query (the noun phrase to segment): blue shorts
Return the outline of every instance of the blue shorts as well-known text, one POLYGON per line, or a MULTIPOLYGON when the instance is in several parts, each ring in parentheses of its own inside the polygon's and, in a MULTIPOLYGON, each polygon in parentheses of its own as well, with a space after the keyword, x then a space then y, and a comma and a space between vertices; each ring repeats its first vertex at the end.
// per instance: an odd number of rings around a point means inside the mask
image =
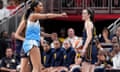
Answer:
POLYGON ((28 55, 30 50, 34 47, 32 46, 36 46, 39 47, 40 46, 40 42, 36 40, 25 40, 23 43, 23 47, 25 54, 27 54, 28 55))

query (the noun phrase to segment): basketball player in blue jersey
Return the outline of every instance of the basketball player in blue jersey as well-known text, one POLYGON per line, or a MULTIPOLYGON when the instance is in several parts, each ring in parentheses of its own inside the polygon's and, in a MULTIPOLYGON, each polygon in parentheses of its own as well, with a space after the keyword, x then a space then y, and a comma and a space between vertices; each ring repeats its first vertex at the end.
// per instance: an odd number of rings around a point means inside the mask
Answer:
POLYGON ((81 53, 83 62, 82 65, 82 72, 94 72, 95 67, 95 63, 97 60, 97 49, 93 40, 94 40, 94 33, 93 35, 94 31, 94 27, 93 23, 94 19, 94 11, 92 9, 88 8, 89 9, 84 9, 82 12, 82 20, 86 21, 85 22, 84 25, 83 40, 83 46, 82 55, 81 53))
POLYGON ((47 14, 43 14, 39 13, 43 10, 43 5, 42 3, 38 1, 34 1, 34 3, 33 1, 29 9, 27 10, 26 14, 25 18, 26 16, 26 22, 23 20, 20 24, 17 30, 15 35, 17 39, 22 40, 23 42, 23 47, 24 51, 27 55, 28 56, 29 56, 33 67, 32 72, 41 72, 41 67, 42 69, 41 63, 41 59, 40 52, 38 47, 40 43, 39 44, 40 40, 40 24, 38 20, 41 19, 45 19, 59 17, 66 16, 66 13, 56 14, 49 13, 47 14), (20 35, 20 34, 25 27, 26 27, 25 38, 21 36, 20 35))

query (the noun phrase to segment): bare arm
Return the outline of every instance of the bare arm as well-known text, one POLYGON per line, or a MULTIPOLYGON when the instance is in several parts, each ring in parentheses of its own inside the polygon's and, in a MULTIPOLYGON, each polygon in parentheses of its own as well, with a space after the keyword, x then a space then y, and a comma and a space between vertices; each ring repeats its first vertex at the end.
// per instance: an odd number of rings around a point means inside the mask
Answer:
POLYGON ((4 71, 9 71, 10 72, 12 70, 4 67, 1 67, 1 70, 4 71))
POLYGON ((92 40, 92 31, 93 27, 92 24, 87 24, 85 28, 87 33, 87 38, 83 47, 84 50, 86 50, 88 46, 89 45, 91 40, 92 40))
POLYGON ((20 34, 23 30, 25 27, 25 23, 26 23, 24 19, 22 19, 17 29, 15 34, 15 38, 20 40, 24 41, 24 37, 20 36, 20 34))
POLYGON ((3 67, 1 67, 1 70, 4 71, 12 72, 12 71, 16 72, 16 70, 14 69, 10 69, 3 67))
POLYGON ((38 19, 49 19, 53 18, 66 16, 66 13, 57 14, 51 13, 43 14, 37 13, 32 14, 30 16, 30 20, 33 21, 37 20, 38 19))
POLYGON ((107 33, 105 31, 103 34, 103 37, 105 41, 105 43, 111 43, 111 41, 108 37, 107 33))
POLYGON ((51 37, 51 34, 45 33, 46 32, 41 32, 41 35, 45 37, 51 37))

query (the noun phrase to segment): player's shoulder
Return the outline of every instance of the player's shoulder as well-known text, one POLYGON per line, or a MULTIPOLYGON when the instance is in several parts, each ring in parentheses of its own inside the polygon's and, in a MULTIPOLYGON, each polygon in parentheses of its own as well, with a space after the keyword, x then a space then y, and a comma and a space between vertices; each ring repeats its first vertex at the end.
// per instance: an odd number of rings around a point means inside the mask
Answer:
POLYGON ((93 22, 89 21, 87 23, 86 21, 85 28, 93 28, 93 22))

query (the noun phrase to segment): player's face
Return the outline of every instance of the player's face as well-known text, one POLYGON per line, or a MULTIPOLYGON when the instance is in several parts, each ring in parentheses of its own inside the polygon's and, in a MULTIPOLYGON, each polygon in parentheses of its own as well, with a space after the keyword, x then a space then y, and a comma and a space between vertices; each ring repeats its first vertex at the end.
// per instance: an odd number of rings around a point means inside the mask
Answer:
POLYGON ((37 6, 37 12, 39 12, 43 11, 43 5, 40 1, 39 4, 37 6))
POLYGON ((82 12, 82 20, 86 20, 89 16, 88 12, 85 8, 82 12))

